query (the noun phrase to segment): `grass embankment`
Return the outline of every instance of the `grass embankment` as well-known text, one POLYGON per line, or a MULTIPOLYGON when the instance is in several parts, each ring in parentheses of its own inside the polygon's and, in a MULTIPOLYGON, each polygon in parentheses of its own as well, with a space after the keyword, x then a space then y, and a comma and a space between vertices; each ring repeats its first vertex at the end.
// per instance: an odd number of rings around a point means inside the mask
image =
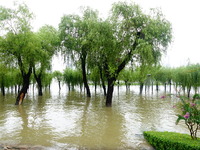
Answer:
POLYGON ((200 138, 199 138, 196 140, 192 140, 190 135, 186 134, 177 133, 173 132, 165 132, 149 131, 145 131, 143 134, 146 140, 157 150, 200 150, 200 138))

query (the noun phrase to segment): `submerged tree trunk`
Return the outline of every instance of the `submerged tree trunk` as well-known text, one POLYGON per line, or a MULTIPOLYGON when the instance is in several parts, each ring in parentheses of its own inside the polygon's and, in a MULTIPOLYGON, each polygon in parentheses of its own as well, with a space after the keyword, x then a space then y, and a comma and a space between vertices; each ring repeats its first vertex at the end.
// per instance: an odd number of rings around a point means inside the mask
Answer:
POLYGON ((169 91, 170 91, 171 94, 171 88, 172 84, 170 79, 169 83, 170 87, 169 91))
POLYGON ((2 78, 1 81, 1 85, 0 83, 1 87, 1 91, 3 96, 5 96, 5 80, 4 75, 0 77, 2 78))
POLYGON ((5 96, 5 86, 4 82, 5 84, 4 79, 4 75, 2 78, 1 85, 0 83, 1 87, 1 91, 3 96, 5 96))
POLYGON ((114 79, 116 78, 112 78, 108 79, 108 85, 106 99, 106 105, 107 107, 111 107, 112 105, 112 99, 114 88, 114 84, 116 80, 114 79))
POLYGON ((95 86, 95 92, 96 94, 97 85, 96 81, 94 84, 95 86))
POLYGON ((30 66, 28 73, 23 73, 22 71, 23 83, 22 88, 19 92, 17 97, 15 105, 21 105, 23 102, 25 96, 29 87, 30 81, 30 77, 32 72, 32 68, 30 66))
POLYGON ((3 96, 5 96, 5 88, 3 82, 1 85, 1 91, 3 96))
POLYGON ((61 88, 61 83, 60 85, 61 81, 58 81, 59 89, 60 92, 61 88))
POLYGON ((81 59, 82 73, 84 86, 85 86, 87 94, 87 97, 91 97, 90 89, 87 81, 86 68, 86 55, 83 55, 81 58, 81 59))
POLYGON ((102 69, 99 65, 100 75, 101 80, 102 84, 102 87, 104 92, 104 96, 106 96, 106 94, 107 96, 105 83, 103 75, 102 69))
POLYGON ((69 83, 67 84, 68 86, 68 90, 71 91, 71 87, 69 83))
POLYGON ((164 90, 166 94, 167 83, 165 81, 164 86, 164 90))
POLYGON ((37 83, 38 85, 38 95, 41 96, 43 95, 42 86, 42 82, 40 77, 37 83))
POLYGON ((43 95, 42 88, 42 81, 41 76, 42 78, 42 72, 40 72, 37 76, 35 69, 35 67, 33 70, 35 79, 36 79, 37 84, 38 88, 38 95, 41 96, 43 95))
POLYGON ((15 83, 14 88, 15 86, 15 93, 17 93, 17 85, 15 83))
MULTIPOLYGON (((126 91, 127 91, 129 87, 128 86, 128 81, 126 79, 124 82, 126 87, 126 91)), ((119 86, 119 83, 118 84, 119 86)))
POLYGON ((156 90, 158 93, 159 88, 158 81, 156 81, 156 90))
POLYGON ((141 95, 143 91, 144 83, 142 82, 140 82, 140 95, 141 95))
POLYGON ((190 96, 191 86, 189 86, 187 90, 187 96, 189 99, 190 96))

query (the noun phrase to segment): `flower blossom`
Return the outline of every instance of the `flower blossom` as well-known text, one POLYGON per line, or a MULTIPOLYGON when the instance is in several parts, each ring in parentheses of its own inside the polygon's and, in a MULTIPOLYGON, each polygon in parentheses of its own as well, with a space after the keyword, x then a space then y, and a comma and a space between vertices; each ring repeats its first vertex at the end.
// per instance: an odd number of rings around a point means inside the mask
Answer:
POLYGON ((187 112, 183 117, 186 119, 188 119, 190 116, 189 112, 187 112))
POLYGON ((161 100, 162 99, 166 98, 166 96, 161 96, 161 100))
POLYGON ((190 103, 190 106, 193 107, 197 104, 194 103, 190 103))

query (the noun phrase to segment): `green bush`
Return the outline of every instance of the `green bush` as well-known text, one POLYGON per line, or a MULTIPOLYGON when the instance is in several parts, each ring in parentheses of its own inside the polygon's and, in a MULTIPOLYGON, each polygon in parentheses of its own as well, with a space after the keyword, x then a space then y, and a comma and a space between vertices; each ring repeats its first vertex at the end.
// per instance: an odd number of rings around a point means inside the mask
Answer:
POLYGON ((167 132, 149 131, 145 131, 143 134, 146 140, 157 150, 200 150, 200 138, 199 138, 196 140, 192 140, 190 136, 191 135, 178 133, 172 132, 167 132))

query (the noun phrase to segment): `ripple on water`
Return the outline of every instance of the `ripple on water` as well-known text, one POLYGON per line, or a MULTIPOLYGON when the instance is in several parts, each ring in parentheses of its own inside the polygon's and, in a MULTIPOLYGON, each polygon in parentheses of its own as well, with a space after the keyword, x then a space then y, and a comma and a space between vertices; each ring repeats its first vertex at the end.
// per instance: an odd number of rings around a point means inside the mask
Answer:
MULTIPOLYGON (((175 111, 172 107, 174 102, 171 100, 162 100, 158 94, 153 95, 149 94, 140 96, 138 94, 131 91, 126 91, 124 87, 120 87, 119 90, 115 90, 113 98, 113 106, 109 108, 105 107, 105 99, 103 95, 93 93, 91 99, 88 99, 84 93, 80 93, 76 91, 70 91, 64 90, 60 92, 53 91, 53 93, 44 93, 44 96, 40 97, 30 94, 27 98, 31 100, 26 100, 22 106, 13 106, 14 99, 12 95, 10 95, 11 101, 9 98, 0 104, 0 138, 2 143, 25 144, 40 145, 60 149, 64 148, 71 149, 142 149, 151 149, 150 145, 145 141, 142 135, 143 131, 151 130, 166 131, 177 131, 186 132, 184 125, 176 126, 174 122, 176 121, 175 111)), ((132 86, 130 90, 134 90, 132 86)))

